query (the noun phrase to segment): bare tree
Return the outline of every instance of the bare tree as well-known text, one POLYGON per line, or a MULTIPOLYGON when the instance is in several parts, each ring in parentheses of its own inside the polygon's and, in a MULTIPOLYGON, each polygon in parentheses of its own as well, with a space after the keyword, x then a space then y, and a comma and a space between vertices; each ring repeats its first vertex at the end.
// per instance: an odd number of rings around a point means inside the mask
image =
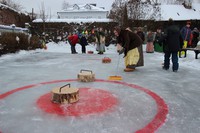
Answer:
POLYGON ((69 7, 69 3, 64 0, 62 4, 62 10, 64 10, 68 8, 69 7))
POLYGON ((127 5, 125 4, 123 12, 122 21, 122 25, 124 28, 129 27, 129 21, 128 16, 127 5))
POLYGON ((109 18, 113 19, 115 22, 119 22, 120 25, 122 25, 123 12, 124 12, 125 1, 123 0, 115 0, 112 5, 112 8, 109 15, 109 18))
MULTIPOLYGON (((185 0, 128 0, 128 2, 124 0, 115 0, 112 5, 112 8, 110 12, 109 17, 110 18, 121 24, 125 21, 123 21, 124 9, 125 5, 127 5, 127 9, 128 17, 129 19, 138 20, 153 20, 157 19, 157 20, 161 19, 161 11, 160 7, 161 3, 168 4, 182 4, 187 1, 185 0)), ((191 0, 186 0, 191 2, 193 1, 191 0)))
POLYGON ((13 3, 12 5, 11 3, 11 7, 16 10, 19 11, 21 11, 24 7, 20 4, 13 3))
POLYGON ((0 4, 1 3, 10 7, 18 11, 21 11, 23 8, 21 4, 19 3, 17 3, 11 0, 0 0, 0 4))
POLYGON ((1 3, 5 5, 9 5, 11 3, 10 0, 0 0, 0 4, 1 3))
POLYGON ((45 23, 48 17, 47 13, 46 15, 45 5, 44 7, 44 2, 41 3, 40 17, 42 19, 43 25, 43 31, 45 34, 45 23))
POLYGON ((139 0, 129 0, 128 4, 127 7, 128 5, 129 18, 132 19, 133 19, 137 20, 141 18, 141 15, 143 10, 141 10, 142 6, 141 8, 141 1, 139 0))

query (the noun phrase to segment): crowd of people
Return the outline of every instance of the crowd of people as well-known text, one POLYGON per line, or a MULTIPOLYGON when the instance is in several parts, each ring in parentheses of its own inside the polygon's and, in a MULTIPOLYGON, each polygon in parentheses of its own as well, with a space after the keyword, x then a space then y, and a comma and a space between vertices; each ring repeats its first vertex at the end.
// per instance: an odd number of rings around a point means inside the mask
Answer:
MULTIPOLYGON (((177 72, 179 68, 178 55, 182 48, 194 48, 196 47, 198 42, 199 42, 199 32, 197 28, 196 27, 192 30, 190 29, 191 23, 190 21, 187 22, 185 26, 180 29, 178 25, 176 25, 172 19, 169 19, 167 27, 162 31, 159 27, 156 32, 148 31, 146 34, 146 53, 154 53, 154 51, 160 47, 159 52, 164 52, 164 61, 162 69, 167 70, 170 68, 170 58, 172 62, 172 70, 173 72, 177 72)), ((144 64, 140 62, 143 61, 143 54, 141 54, 141 50, 140 46, 144 43, 145 37, 145 33, 143 32, 142 31, 140 26, 136 31, 132 32, 129 28, 124 30, 125 29, 119 29, 119 27, 114 29, 114 33, 117 37, 117 41, 118 45, 122 47, 120 51, 118 48, 119 55, 120 54, 124 53, 125 64, 125 68, 124 70, 125 72, 129 72, 134 71, 136 67, 145 65, 144 64)))
MULTIPOLYGON (((136 30, 132 31, 130 27, 123 28, 116 26, 113 31, 109 31, 109 34, 113 34, 116 41, 117 46, 117 50, 119 54, 124 54, 125 72, 131 72, 135 70, 138 66, 144 66, 144 62, 143 49, 142 44, 146 43, 146 53, 154 53, 154 51, 159 52, 164 52, 164 58, 163 69, 167 71, 170 67, 170 58, 172 61, 172 68, 173 72, 177 72, 179 68, 178 57, 178 52, 183 48, 188 48, 188 47, 192 48, 196 47, 199 40, 199 31, 196 27, 192 30, 190 27, 192 23, 188 21, 185 26, 181 28, 177 25, 175 25, 173 20, 169 19, 167 27, 164 29, 159 28, 154 32, 150 30, 147 32, 143 31, 142 27, 138 27, 136 30)), ((96 47, 96 51, 100 54, 104 54, 105 52, 106 39, 108 35, 108 31, 100 27, 93 28, 90 33, 87 31, 82 30, 82 31, 75 30, 72 32, 66 33, 65 37, 65 41, 70 43, 71 49, 71 54, 77 54, 76 45, 79 44, 82 46, 82 53, 86 53, 86 47, 89 43, 88 42, 88 37, 92 38, 92 42, 96 47)))
POLYGON ((74 31, 72 35, 70 32, 67 38, 67 40, 71 46, 71 53, 73 54, 77 54, 75 46, 79 43, 82 47, 82 53, 86 53, 86 47, 88 44, 88 37, 90 36, 92 39, 92 44, 93 42, 95 46, 96 44, 96 51, 98 51, 98 54, 104 54, 105 50, 106 40, 106 34, 107 34, 103 28, 101 27, 97 28, 95 28, 95 30, 90 33, 92 34, 88 35, 89 34, 83 34, 86 32, 82 31, 83 32, 74 31))

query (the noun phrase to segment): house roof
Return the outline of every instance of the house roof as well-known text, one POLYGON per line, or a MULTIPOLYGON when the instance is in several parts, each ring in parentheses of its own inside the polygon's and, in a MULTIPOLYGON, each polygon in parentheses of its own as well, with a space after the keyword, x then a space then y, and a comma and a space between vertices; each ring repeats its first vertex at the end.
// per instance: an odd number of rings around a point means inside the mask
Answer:
POLYGON ((190 9, 185 8, 183 5, 160 5, 161 13, 161 17, 156 20, 167 21, 171 18, 174 20, 200 20, 200 4, 198 3, 192 3, 192 8, 190 9))
POLYGON ((29 15, 26 13, 18 11, 13 8, 6 5, 0 3, 0 9, 8 9, 13 11, 19 14, 22 14, 29 15))
POLYGON ((73 4, 75 5, 71 5, 69 6, 65 9, 58 12, 58 13, 61 12, 84 12, 93 11, 104 12, 108 12, 108 10, 102 9, 104 8, 93 6, 95 5, 87 4, 73 4))

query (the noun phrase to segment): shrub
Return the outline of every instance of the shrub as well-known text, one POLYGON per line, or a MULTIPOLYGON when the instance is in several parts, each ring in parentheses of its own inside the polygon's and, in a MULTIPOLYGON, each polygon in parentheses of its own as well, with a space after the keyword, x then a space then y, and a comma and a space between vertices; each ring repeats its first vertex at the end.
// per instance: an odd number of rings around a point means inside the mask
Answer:
POLYGON ((0 40, 2 46, 1 53, 5 54, 8 53, 13 53, 19 50, 18 44, 16 40, 16 33, 2 33, 0 40))
POLYGON ((38 36, 34 35, 30 38, 30 44, 28 48, 30 50, 34 50, 38 48, 42 48, 42 44, 38 36))
POLYGON ((14 53, 20 50, 33 50, 38 48, 42 48, 42 45, 41 45, 39 37, 35 36, 30 37, 30 36, 27 35, 22 33, 6 32, 4 33, 2 33, 0 37, 0 55, 10 53, 14 53), (18 38, 19 40, 16 39, 18 38))
POLYGON ((27 35, 20 33, 16 36, 19 37, 19 40, 18 44, 19 50, 28 50, 28 44, 29 46, 28 39, 28 35, 27 35))

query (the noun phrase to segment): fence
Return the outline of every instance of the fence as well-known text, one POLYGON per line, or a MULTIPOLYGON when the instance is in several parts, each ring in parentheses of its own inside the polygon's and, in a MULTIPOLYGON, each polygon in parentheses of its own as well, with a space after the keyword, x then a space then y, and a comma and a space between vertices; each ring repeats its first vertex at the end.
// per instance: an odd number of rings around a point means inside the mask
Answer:
POLYGON ((6 32, 10 32, 21 33, 28 34, 29 30, 26 28, 17 27, 14 25, 9 26, 5 25, 0 25, 0 36, 1 34, 1 33, 6 32))

